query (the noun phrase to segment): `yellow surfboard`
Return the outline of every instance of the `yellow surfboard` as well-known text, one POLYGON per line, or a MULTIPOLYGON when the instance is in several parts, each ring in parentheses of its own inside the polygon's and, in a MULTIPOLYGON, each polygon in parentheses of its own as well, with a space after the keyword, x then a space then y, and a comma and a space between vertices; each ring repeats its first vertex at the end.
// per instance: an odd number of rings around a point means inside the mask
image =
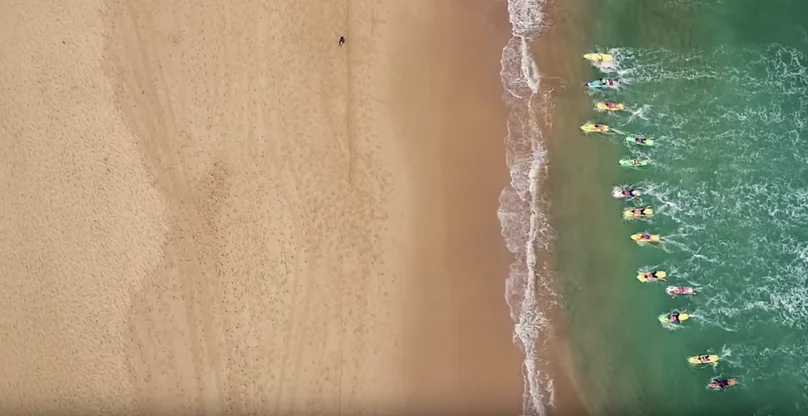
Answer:
POLYGON ((610 128, 608 127, 610 126, 602 125, 589 124, 585 124, 581 126, 580 125, 580 129, 585 132, 608 132, 610 128))
POLYGON ((596 102, 596 108, 600 110, 607 111, 620 111, 625 110, 625 108, 624 104, 620 103, 618 103, 612 107, 609 107, 606 103, 602 102, 598 102, 597 104, 596 102))
POLYGON ((666 276, 666 272, 662 271, 656 271, 656 279, 649 279, 646 275, 652 272, 642 272, 637 275, 637 279, 643 282, 649 282, 659 280, 665 280, 666 276))
POLYGON ((658 319, 661 324, 666 325, 670 325, 674 324, 681 323, 689 319, 689 314, 680 312, 678 316, 678 322, 675 323, 670 321, 670 314, 662 314, 658 316, 658 319))
POLYGON ((652 217, 654 214, 653 208, 647 207, 643 209, 642 210, 642 214, 638 215, 635 213, 635 209, 631 209, 624 211, 624 218, 629 219, 631 219, 643 217, 652 217))
POLYGON ((607 63, 613 61, 613 56, 609 54, 597 53, 588 53, 582 56, 588 60, 595 63, 607 63))
POLYGON ((650 239, 646 240, 642 239, 643 234, 639 233, 631 235, 631 239, 638 242, 652 242, 656 243, 661 241, 661 239, 660 235, 656 234, 650 234, 650 239))
POLYGON ((720 358, 718 355, 706 355, 705 353, 707 360, 703 361, 698 358, 701 356, 697 356, 689 357, 688 360, 691 364, 714 364, 718 362, 720 358))

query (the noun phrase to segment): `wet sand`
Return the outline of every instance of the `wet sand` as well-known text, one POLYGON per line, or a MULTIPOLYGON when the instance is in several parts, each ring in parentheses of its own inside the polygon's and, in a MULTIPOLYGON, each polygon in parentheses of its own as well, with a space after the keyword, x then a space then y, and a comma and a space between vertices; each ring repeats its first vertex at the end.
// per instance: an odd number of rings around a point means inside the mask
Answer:
POLYGON ((56 411, 133 413, 396 414, 418 408, 424 414, 454 411, 517 415, 521 401, 520 352, 511 344, 511 328, 503 293, 508 260, 496 218, 497 196, 507 178, 502 147, 505 124, 499 97, 498 54, 504 39, 504 3, 482 2, 261 1, 172 3, 155 0, 51 2, 15 2, 0 7, 0 34, 3 44, 0 76, 3 199, 0 203, 2 239, 0 346, 7 353, 0 368, 0 399, 9 414, 56 411), (342 48, 336 44, 340 34, 349 39, 342 48))
MULTIPOLYGON (((583 78, 580 54, 584 46, 584 33, 580 29, 587 27, 588 22, 582 2, 574 0, 547 1, 544 6, 545 28, 531 46, 541 77, 542 91, 551 91, 542 106, 550 113, 550 117, 539 121, 550 161, 549 174, 555 182, 564 182, 563 178, 554 177, 554 157, 559 147, 569 146, 568 134, 577 132, 577 126, 566 125, 577 118, 584 119, 588 114, 589 106, 581 108, 582 99, 574 98, 574 105, 569 104, 572 89, 578 88, 575 81, 583 78)), ((548 340, 540 356, 547 360, 543 367, 553 379, 555 408, 549 409, 550 414, 559 416, 574 415, 586 415, 591 413, 586 404, 584 387, 580 379, 587 374, 580 374, 573 357, 568 332, 569 319, 565 311, 550 299, 542 299, 542 308, 550 320, 551 326, 547 334, 548 340)), ((564 294, 565 276, 559 272, 555 251, 542 256, 544 271, 540 274, 553 276, 557 292, 564 294)), ((553 200, 550 177, 543 177, 541 186, 553 200)), ((554 209, 564 209, 555 204, 554 209)), ((553 224, 555 229, 559 224, 553 224)))
POLYGON ((417 264, 416 287, 412 294, 415 320, 410 324, 412 347, 406 349, 413 366, 413 409, 421 414, 517 415, 521 412, 523 384, 520 371, 523 354, 512 342, 513 327, 504 297, 504 282, 511 259, 505 247, 497 212, 499 194, 509 179, 505 161, 503 140, 506 134, 506 116, 499 75, 501 50, 510 35, 505 2, 455 0, 411 2, 413 14, 407 17, 419 23, 407 32, 408 53, 397 56, 403 74, 395 95, 400 98, 393 106, 406 122, 403 126, 404 137, 412 137, 406 149, 416 163, 416 182, 421 190, 416 196, 420 213, 427 221, 416 237, 421 258, 429 260, 417 264))

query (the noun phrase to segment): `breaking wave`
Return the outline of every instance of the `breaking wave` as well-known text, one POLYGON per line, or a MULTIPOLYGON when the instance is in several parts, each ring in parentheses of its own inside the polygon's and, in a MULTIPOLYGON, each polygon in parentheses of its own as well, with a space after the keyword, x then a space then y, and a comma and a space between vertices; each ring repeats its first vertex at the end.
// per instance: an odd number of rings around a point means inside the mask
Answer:
POLYGON ((508 9, 513 35, 503 49, 501 59, 501 80, 504 90, 503 98, 509 110, 507 123, 508 133, 505 139, 506 159, 512 181, 500 193, 498 215, 507 247, 514 257, 506 282, 506 298, 514 324, 514 340, 524 351, 523 375, 524 379, 523 414, 545 416, 547 406, 554 406, 553 383, 548 374, 541 371, 542 363, 538 354, 542 348, 540 336, 549 323, 540 309, 542 302, 556 297, 546 276, 540 254, 547 251, 552 235, 546 215, 547 202, 539 188, 540 180, 546 172, 546 150, 543 143, 537 109, 548 109, 549 97, 541 95, 540 78, 536 63, 530 53, 530 42, 541 32, 543 25, 543 0, 508 0, 508 9))

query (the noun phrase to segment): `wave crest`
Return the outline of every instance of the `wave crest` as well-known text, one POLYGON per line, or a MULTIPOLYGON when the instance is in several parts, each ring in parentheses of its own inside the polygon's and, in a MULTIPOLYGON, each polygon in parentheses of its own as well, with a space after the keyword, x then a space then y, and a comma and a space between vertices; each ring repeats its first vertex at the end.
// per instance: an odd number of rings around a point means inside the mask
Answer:
POLYGON ((513 35, 503 49, 501 59, 501 80, 504 90, 503 98, 509 110, 507 123, 508 133, 505 139, 506 157, 511 179, 510 184, 500 193, 498 214, 507 248, 514 256, 506 282, 505 296, 514 322, 514 340, 524 351, 523 375, 525 383, 523 398, 523 414, 545 416, 545 405, 554 405, 553 382, 540 371, 538 354, 539 336, 547 325, 546 317, 540 311, 537 296, 553 295, 551 289, 539 271, 538 250, 547 248, 551 233, 545 214, 547 203, 542 198, 539 186, 540 176, 546 172, 546 150, 542 142, 540 127, 534 108, 540 99, 540 76, 536 63, 530 53, 530 42, 543 28, 542 0, 508 0, 508 9, 513 35))

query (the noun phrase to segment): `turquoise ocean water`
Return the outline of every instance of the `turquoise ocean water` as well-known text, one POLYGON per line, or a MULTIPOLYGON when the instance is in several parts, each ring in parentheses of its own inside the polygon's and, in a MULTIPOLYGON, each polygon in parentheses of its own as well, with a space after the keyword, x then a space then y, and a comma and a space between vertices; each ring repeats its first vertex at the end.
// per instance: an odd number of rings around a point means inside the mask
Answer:
POLYGON ((556 236, 555 258, 578 378, 587 403, 595 414, 634 415, 808 415, 808 114, 808 2, 796 0, 583 0, 591 25, 585 37, 588 49, 616 55, 616 66, 586 69, 586 78, 619 77, 620 89, 590 93, 574 86, 579 80, 572 75, 567 90, 559 96, 557 134, 570 136, 549 150, 550 221, 556 236), (641 204, 625 203, 609 196, 612 185, 631 184, 647 190, 641 204), (581 112, 574 107, 603 100, 624 102, 631 111, 615 113, 581 112), (694 317, 677 330, 662 328, 656 316, 674 309, 687 311, 694 317), (651 205, 658 213, 652 220, 622 221, 621 210, 634 205, 651 205), (640 283, 634 276, 642 268, 664 269, 670 274, 666 283, 640 283), (719 366, 697 368, 686 363, 686 357, 703 352, 722 356, 719 366), (628 236, 643 231, 661 234, 665 242, 660 247, 635 245, 628 236), (576 127, 587 121, 609 124, 615 134, 583 136, 576 127), (723 392, 708 391, 704 386, 714 377, 737 378, 741 385, 723 392), (639 170, 617 167, 619 157, 651 157, 653 165, 639 170), (697 287, 697 296, 671 298, 663 292, 667 284, 697 287), (654 138, 658 145, 650 149, 627 146, 622 139, 629 134, 654 138))

